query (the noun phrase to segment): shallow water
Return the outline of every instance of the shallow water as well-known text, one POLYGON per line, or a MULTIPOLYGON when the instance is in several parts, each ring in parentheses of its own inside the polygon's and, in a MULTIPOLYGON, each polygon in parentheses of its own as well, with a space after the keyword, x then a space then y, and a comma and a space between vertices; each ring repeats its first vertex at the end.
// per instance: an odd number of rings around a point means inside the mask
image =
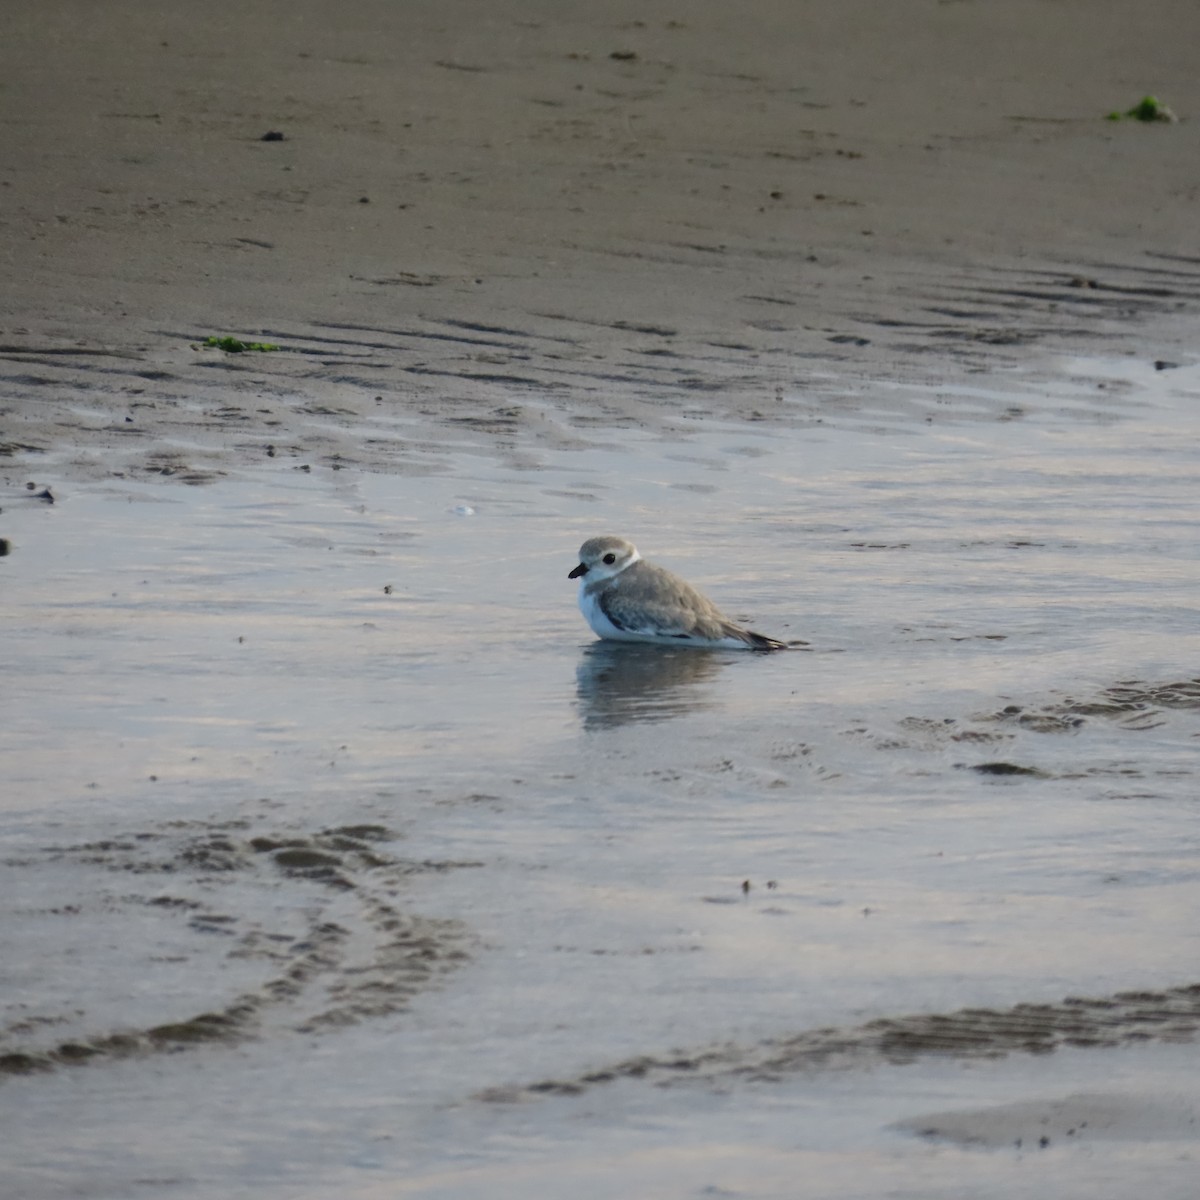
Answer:
MULTIPOLYGON (((1042 395, 1013 379, 1004 393, 954 394, 946 419, 912 421, 904 389, 880 384, 871 411, 783 433, 762 421, 668 439, 625 431, 571 452, 440 448, 433 473, 296 470, 292 464, 203 487, 111 483, 4 501, 5 736, 0 810, 10 900, 0 939, 4 999, 1 1092, 11 1176, 23 1196, 369 1194, 611 1194, 884 1195, 899 1176, 931 1196, 990 1179, 1012 1196, 1015 1177, 883 1126, 919 1114, 1104 1083, 1114 1073, 1186 1090, 1200 1005, 1181 989, 1197 980, 1198 560, 1195 511, 1200 375, 1121 362, 1070 361, 1042 395), (809 644, 788 654, 714 653, 595 643, 565 577, 585 536, 623 533, 759 631, 809 644), (1010 1007, 1138 991, 1156 1011, 1070 1025, 1056 1013, 1024 1040, 996 1032, 1010 1007), (881 1042, 872 1021, 930 1013, 943 1022, 965 1008, 989 1012, 945 1042, 908 1028, 881 1042), (1170 1036, 1184 1047, 1125 1047, 1170 1036), (811 1037, 838 1030, 836 1053, 811 1037)), ((1039 1159, 1040 1182, 1170 1179, 1153 1156, 1092 1149, 1084 1175, 1075 1157, 1039 1159)))

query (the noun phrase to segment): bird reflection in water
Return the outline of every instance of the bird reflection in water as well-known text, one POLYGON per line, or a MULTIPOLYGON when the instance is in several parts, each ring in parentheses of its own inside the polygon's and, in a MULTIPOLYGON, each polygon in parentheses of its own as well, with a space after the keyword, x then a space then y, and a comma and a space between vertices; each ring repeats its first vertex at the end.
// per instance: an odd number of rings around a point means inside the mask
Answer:
POLYGON ((729 660, 729 655, 690 647, 666 647, 646 644, 599 641, 584 648, 577 670, 577 700, 585 729, 610 728, 633 722, 665 720, 714 706, 713 696, 699 686, 714 677, 729 660))

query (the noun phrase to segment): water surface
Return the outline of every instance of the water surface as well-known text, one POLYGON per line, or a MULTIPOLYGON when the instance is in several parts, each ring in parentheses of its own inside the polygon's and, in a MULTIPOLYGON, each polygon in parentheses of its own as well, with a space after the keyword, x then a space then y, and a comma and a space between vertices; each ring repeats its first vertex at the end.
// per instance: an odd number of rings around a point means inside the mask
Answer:
MULTIPOLYGON (((952 418, 915 422, 903 388, 879 385, 871 411, 783 432, 766 422, 704 427, 684 438, 625 431, 572 451, 434 447, 387 475, 278 466, 200 487, 116 481, 6 499, 3 843, 9 898, 0 947, 8 1170, 21 1196, 384 1195, 621 1194, 882 1195, 903 1172, 925 1196, 955 1195, 982 1178, 968 1150, 930 1149, 890 1123, 927 1112, 1080 1088, 1172 1086, 1194 1098, 1193 1002, 1200 893, 1195 826, 1200 660, 1195 489, 1200 377, 1123 361, 1067 362, 1049 392, 955 394, 952 418), (578 614, 568 573, 586 536, 620 532, 760 631, 809 645, 775 656, 598 644, 578 614), (1000 1031, 1019 1005, 1052 1006, 1023 1041, 1000 1031), (1062 1000, 1101 999, 1116 1015, 1067 1025, 1062 1000), (958 1042, 896 1024, 917 1013, 962 1032, 958 1042)), ((1174 1185, 1156 1158, 1105 1145, 1041 1163, 1058 1196, 1114 1176, 1174 1185)))

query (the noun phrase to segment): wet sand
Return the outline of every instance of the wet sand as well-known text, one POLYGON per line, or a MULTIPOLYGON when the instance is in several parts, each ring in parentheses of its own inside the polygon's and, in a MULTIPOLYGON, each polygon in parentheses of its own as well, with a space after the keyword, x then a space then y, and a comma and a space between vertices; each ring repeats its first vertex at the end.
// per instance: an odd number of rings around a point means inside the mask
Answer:
POLYGON ((24 1196, 190 1195, 424 1194, 690 1194, 881 1195, 905 1178, 926 1195, 1023 1195, 1030 1152, 1055 1194, 1187 1195, 1197 1004, 1188 826, 1197 703, 1188 447, 1196 443, 1196 7, 1002 3, 692 6, 674 15, 620 5, 356 3, 206 6, 203 19, 148 3, 12 5, 0 17, 5 116, 0 182, 5 284, 0 301, 0 533, 11 630, 3 828, 8 998, 0 1025, 0 1099, 12 1130, 7 1171, 24 1196), (813 643, 769 666, 703 655, 622 656, 589 642, 564 575, 581 537, 614 526, 769 632, 813 643), (1184 120, 1105 122, 1150 91, 1184 120), (279 347, 236 354, 203 344, 215 334, 279 347))
POLYGON ((1056 351, 1105 348, 1173 361, 1200 294, 1193 231, 1198 125, 1104 121, 1151 90, 1185 117, 1200 107, 1191 51, 1195 6, 1160 1, 1133 15, 1084 3, 923 4, 881 13, 876 5, 692 4, 686 14, 645 16, 637 6, 605 3, 565 17, 556 4, 440 5, 358 1, 330 16, 323 4, 210 5, 203 20, 144 2, 93 10, 70 3, 9 6, 0 33, 7 108, 3 167, 5 440, 22 452, 70 447, 74 474, 222 472, 273 453, 388 470, 408 458, 396 439, 371 440, 364 427, 381 412, 445 432, 490 433, 498 446, 576 445, 597 428, 670 428, 710 417, 807 422, 854 402, 855 385, 880 377, 940 385, 983 371, 991 377, 1056 351), (192 348, 206 336, 231 334, 286 347, 244 359, 192 348))

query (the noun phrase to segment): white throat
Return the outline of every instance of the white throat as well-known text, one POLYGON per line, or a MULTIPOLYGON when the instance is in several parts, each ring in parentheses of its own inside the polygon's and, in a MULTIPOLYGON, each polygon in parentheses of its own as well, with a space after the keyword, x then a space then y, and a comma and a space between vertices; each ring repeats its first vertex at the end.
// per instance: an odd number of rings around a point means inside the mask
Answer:
POLYGON ((642 558, 635 548, 627 559, 617 564, 606 564, 602 561, 594 565, 581 579, 581 583, 589 583, 593 585, 598 585, 616 578, 642 558))

